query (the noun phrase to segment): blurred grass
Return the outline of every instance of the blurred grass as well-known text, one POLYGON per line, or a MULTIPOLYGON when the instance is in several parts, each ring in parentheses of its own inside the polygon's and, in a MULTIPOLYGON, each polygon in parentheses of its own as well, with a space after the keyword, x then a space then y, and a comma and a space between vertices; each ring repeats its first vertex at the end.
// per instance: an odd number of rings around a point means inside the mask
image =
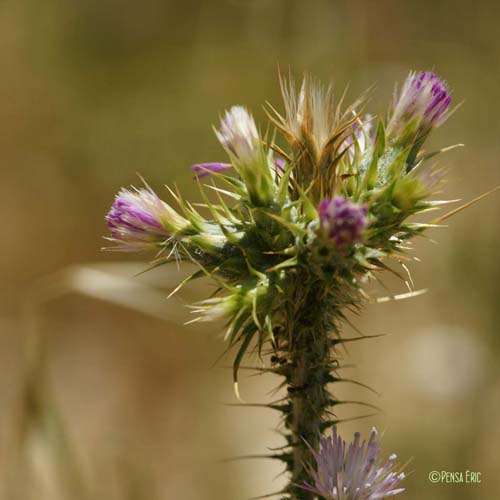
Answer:
MULTIPOLYGON (((237 102, 249 106, 264 127, 263 101, 279 104, 277 70, 312 73, 326 80, 333 79, 340 92, 349 81, 351 97, 377 82, 368 108, 374 113, 385 111, 394 80, 401 80, 409 68, 433 68, 451 83, 456 102, 465 101, 458 113, 431 138, 434 147, 465 141, 467 147, 445 155, 438 161, 451 169, 445 195, 469 199, 499 183, 500 41, 496 35, 500 4, 491 0, 477 3, 446 0, 355 2, 326 0, 182 1, 64 1, 4 0, 0 5, 0 106, 4 118, 0 123, 0 211, 4 218, 0 267, 0 357, 5 374, 0 384, 0 444, 1 478, 4 498, 58 498, 64 477, 57 473, 17 467, 19 414, 25 368, 22 347, 26 317, 22 307, 39 278, 81 262, 131 260, 124 256, 101 254, 104 215, 120 185, 138 182, 138 171, 160 192, 163 183, 177 183, 187 196, 198 197, 189 172, 190 164, 224 158, 210 128, 223 109, 237 102), (53 482, 39 487, 40 475, 53 482)), ((78 295, 61 298, 44 307, 40 329, 47 338, 46 410, 60 414, 89 492, 106 480, 117 499, 127 498, 124 485, 132 472, 116 473, 116 462, 129 464, 163 498, 244 498, 273 490, 272 476, 278 471, 264 462, 215 463, 218 459, 233 455, 263 452, 268 445, 278 445, 281 439, 271 431, 276 422, 268 411, 227 408, 218 403, 233 400, 230 378, 225 370, 209 368, 223 348, 214 325, 201 332, 178 331, 172 324, 78 295)), ((497 422, 500 416, 499 371, 499 325, 500 265, 497 257, 500 201, 497 195, 451 220, 449 228, 432 233, 439 245, 420 240, 415 251, 424 261, 411 269, 417 286, 431 288, 427 295, 413 300, 370 307, 357 325, 367 333, 391 332, 391 337, 351 348, 351 356, 360 363, 353 375, 375 386, 383 395, 372 399, 388 413, 373 421, 388 430, 384 445, 404 458, 414 456, 407 498, 491 500, 500 489, 497 422), (481 486, 431 485, 426 479, 430 469, 456 470, 464 467, 484 472, 481 486), (455 388, 435 394, 433 386, 455 388)), ((246 399, 263 400, 273 381, 249 379, 246 399)), ((168 281, 174 268, 157 271, 158 279, 168 281)), ((371 422, 346 425, 345 432, 370 426, 371 422)), ((34 451, 40 464, 51 463, 51 458, 34 451)), ((179 311, 180 301, 164 306, 179 311)), ((388 280, 395 293, 399 285, 388 280)))

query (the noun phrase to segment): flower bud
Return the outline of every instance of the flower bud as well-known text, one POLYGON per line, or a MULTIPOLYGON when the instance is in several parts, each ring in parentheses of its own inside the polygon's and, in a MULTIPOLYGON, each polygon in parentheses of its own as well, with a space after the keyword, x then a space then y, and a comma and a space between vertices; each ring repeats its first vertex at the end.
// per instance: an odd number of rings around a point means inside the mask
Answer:
POLYGON ((244 183, 251 203, 256 206, 269 206, 274 202, 275 194, 275 185, 267 154, 256 127, 254 120, 247 110, 241 106, 233 106, 224 116, 219 129, 215 131, 219 140, 231 157, 231 161, 237 173, 244 183))
POLYGON ((123 189, 117 194, 113 204, 106 217, 107 224, 110 230, 109 240, 119 244, 117 249, 125 251, 137 251, 151 249, 164 242, 170 237, 166 222, 171 217, 173 210, 150 189, 137 189, 133 190, 123 189))
POLYGON ((259 135, 253 118, 247 110, 241 106, 233 106, 230 110, 226 112, 221 122, 219 130, 216 130, 217 137, 226 150, 227 150, 238 159, 243 162, 248 162, 253 160, 259 151, 259 135))
POLYGON ((221 173, 227 170, 233 166, 229 163, 213 162, 203 163, 193 165, 191 168, 193 172, 197 178, 202 178, 215 173, 221 173))
POLYGON ((367 224, 367 215, 368 211, 367 207, 358 205, 341 196, 333 198, 325 198, 321 203, 319 207, 320 229, 321 234, 333 243, 337 250, 342 251, 347 247, 352 244, 360 241, 363 231, 367 224))
POLYGON ((419 137, 426 135, 432 128, 440 126, 450 115, 449 107, 451 100, 451 95, 445 82, 438 77, 435 73, 423 71, 418 73, 412 71, 405 81, 399 96, 395 97, 394 109, 387 127, 387 135, 395 137, 405 136, 407 132, 416 132, 419 137))

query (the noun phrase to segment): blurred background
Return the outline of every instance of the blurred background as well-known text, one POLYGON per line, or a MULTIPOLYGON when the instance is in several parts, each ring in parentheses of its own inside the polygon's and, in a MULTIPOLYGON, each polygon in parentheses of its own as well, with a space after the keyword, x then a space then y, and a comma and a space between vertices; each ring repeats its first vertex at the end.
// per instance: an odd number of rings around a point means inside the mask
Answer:
MULTIPOLYGON (((208 285, 198 284, 167 302, 166 295, 188 269, 163 268, 135 278, 149 257, 102 253, 105 214, 120 186, 139 183, 138 172, 162 195, 169 197, 162 184, 177 184, 187 198, 199 200, 189 167, 194 163, 225 159, 211 129, 222 110, 234 104, 248 105, 264 128, 266 123, 262 105, 267 99, 280 109, 278 68, 300 75, 306 71, 335 84, 340 93, 348 83, 350 98, 376 83, 368 108, 374 114, 385 112, 395 80, 402 81, 409 69, 433 69, 450 82, 456 102, 465 101, 453 118, 433 135, 429 149, 463 142, 467 146, 438 157, 450 174, 444 197, 468 200, 500 183, 500 102, 496 94, 500 88, 500 3, 493 1, 421 0, 417 1, 251 0, 173 1, 86 0, 3 0, 0 4, 0 110, 0 212, 3 218, 0 302, 0 499, 106 500, 239 500, 281 489, 280 464, 264 460, 225 461, 241 455, 265 453, 267 447, 282 445, 275 414, 267 410, 230 407, 235 401, 227 357, 215 363, 224 348, 218 325, 182 326, 190 317, 186 304, 206 294, 208 285)), ((497 194, 451 219, 449 225, 416 242, 416 254, 423 260, 411 269, 416 288, 429 288, 428 293, 414 299, 369 306, 356 324, 365 334, 388 333, 387 337, 351 347, 348 358, 356 365, 348 375, 374 386, 380 396, 340 383, 336 393, 378 404, 386 413, 341 425, 346 438, 356 429, 367 433, 373 424, 385 432, 384 450, 412 460, 405 498, 434 500, 490 500, 499 494, 500 342, 499 196, 497 194), (481 485, 430 484, 428 474, 433 470, 482 472, 481 485)), ((276 381, 262 376, 242 379, 241 393, 248 402, 270 402, 276 381)), ((388 291, 376 290, 375 295, 405 292, 402 284, 387 278, 388 291)), ((342 407, 339 417, 363 415, 363 409, 342 407)))

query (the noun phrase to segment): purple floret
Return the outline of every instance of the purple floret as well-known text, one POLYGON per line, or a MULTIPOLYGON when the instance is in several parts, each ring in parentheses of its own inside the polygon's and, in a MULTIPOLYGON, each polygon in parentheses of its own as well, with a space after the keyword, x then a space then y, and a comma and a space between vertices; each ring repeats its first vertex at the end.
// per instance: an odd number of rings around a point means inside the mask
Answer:
POLYGON ((368 211, 367 207, 355 204, 340 195, 334 198, 325 198, 321 203, 319 207, 319 214, 321 231, 323 236, 330 240, 339 251, 343 251, 348 246, 361 240, 362 233, 367 224, 367 215, 368 211))
POLYGON ((120 249, 133 251, 149 248, 165 241, 170 236, 161 219, 167 219, 168 213, 165 205, 151 189, 137 189, 133 190, 122 189, 117 195, 113 204, 106 217, 106 223, 110 230, 110 240, 118 244, 120 249))
POLYGON ((228 163, 216 162, 210 162, 206 163, 194 164, 191 168, 193 172, 197 178, 202 178, 215 173, 222 173, 232 167, 232 165, 228 163))
POLYGON ((387 126, 388 135, 401 133, 409 123, 415 122, 419 135, 427 133, 431 128, 440 126, 450 115, 451 96, 447 84, 432 71, 423 71, 418 73, 412 71, 405 81, 400 93, 395 95, 394 110, 387 126))

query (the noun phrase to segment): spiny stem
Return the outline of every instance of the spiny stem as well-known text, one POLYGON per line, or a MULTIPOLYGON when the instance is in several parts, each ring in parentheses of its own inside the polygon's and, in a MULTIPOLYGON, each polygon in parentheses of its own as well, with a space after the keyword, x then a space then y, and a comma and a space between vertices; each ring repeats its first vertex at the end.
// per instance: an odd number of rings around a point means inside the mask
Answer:
MULTIPOLYGON (((331 373, 335 363, 333 359, 333 348, 329 334, 332 328, 331 309, 324 307, 324 291, 310 287, 300 299, 293 303, 290 313, 287 336, 289 340, 281 348, 282 356, 288 359, 285 371, 280 367, 281 372, 286 378, 289 404, 283 406, 284 420, 291 452, 283 457, 291 476, 287 490, 292 500, 314 500, 314 494, 304 490, 298 486, 310 480, 307 466, 313 463, 312 450, 318 450, 320 437, 325 427, 329 425, 329 410, 336 403, 326 387, 333 379, 331 373)), ((304 293, 299 289, 298 294, 304 293)))
POLYGON ((326 411, 329 406, 330 397, 326 388, 328 371, 324 366, 324 362, 329 358, 328 339, 324 337, 324 332, 313 332, 310 327, 304 327, 298 334, 298 344, 292 353, 294 367, 289 388, 292 405, 290 428, 293 437, 292 452, 293 461, 291 487, 292 498, 299 500, 307 500, 312 499, 314 495, 296 486, 309 479, 306 466, 312 463, 311 448, 317 450, 326 411), (309 338, 314 335, 314 340, 309 338))

